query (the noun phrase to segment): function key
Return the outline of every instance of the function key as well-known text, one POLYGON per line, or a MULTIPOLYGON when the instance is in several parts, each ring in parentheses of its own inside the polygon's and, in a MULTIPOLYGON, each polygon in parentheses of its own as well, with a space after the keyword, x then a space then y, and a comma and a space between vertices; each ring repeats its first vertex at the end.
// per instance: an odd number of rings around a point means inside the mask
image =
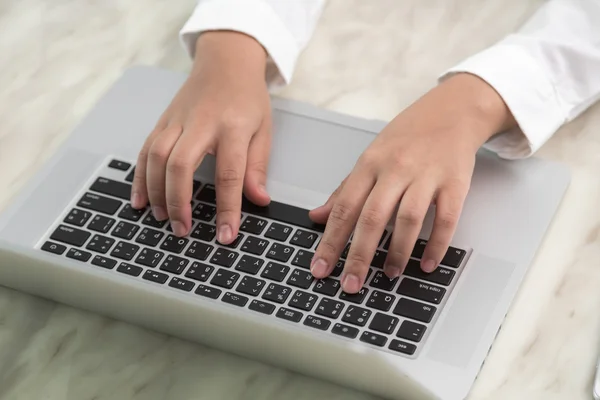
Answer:
POLYGON ((397 337, 404 339, 410 340, 414 342, 420 342, 426 330, 426 326, 406 320, 405 320, 400 327, 397 334, 397 337))
POLYGON ((372 312, 369 310, 354 306, 351 305, 345 312, 343 316, 342 321, 350 323, 354 325, 361 326, 365 326, 372 312))
POLYGON ((344 303, 334 300, 326 298, 322 298, 316 309, 316 314, 325 316, 330 318, 335 319, 340 315, 344 307, 344 303))
POLYGON ((143 279, 151 281, 156 283, 163 284, 166 282, 169 276, 166 274, 156 271, 150 270, 146 270, 146 271, 142 277, 143 279))
POLYGON ((308 315, 304 321, 304 325, 315 328, 321 330, 326 331, 329 327, 331 323, 329 320, 310 315, 308 315))
POLYGON ((160 246, 160 249, 174 253, 178 254, 181 253, 189 241, 189 239, 177 237, 173 235, 169 235, 163 242, 160 246))
POLYGON ((410 259, 404 272, 404 275, 416 278, 438 284, 448 286, 451 282, 456 272, 450 269, 444 268, 438 266, 432 273, 427 273, 422 270, 420 265, 420 261, 410 259))
POLYGON ((333 327, 331 332, 338 335, 351 339, 352 339, 356 338, 359 332, 360 331, 356 328, 344 324, 338 323, 336 323, 333 327))
POLYGON ((126 242, 120 241, 116 246, 111 253, 111 256, 128 261, 130 261, 136 254, 140 247, 126 242))
POLYGON ((431 322, 432 319, 437 309, 434 306, 418 302, 405 298, 401 298, 398 302, 393 312, 394 314, 413 319, 419 321, 427 323, 431 322))
POLYGON ((381 347, 385 345, 387 341, 387 337, 372 332, 364 331, 359 339, 363 342, 371 344, 377 346, 381 347))
POLYGON ((242 251, 250 253, 256 255, 262 255, 267 247, 269 243, 267 240, 257 237, 252 236, 248 236, 241 248, 242 251))
POLYGON ((250 304, 248 308, 251 310, 259 312, 264 314, 271 315, 274 311, 276 307, 274 305, 254 299, 250 304))
POLYGON ((250 216, 248 216, 240 226, 240 230, 246 232, 257 235, 260 235, 267 226, 267 222, 266 220, 250 216))
POLYGON ((97 255, 92 259, 91 264, 108 269, 110 269, 114 268, 117 263, 117 261, 98 255, 97 255))
POLYGON ((215 238, 216 232, 216 226, 203 223, 199 223, 190 235, 193 238, 201 240, 207 242, 211 242, 215 238))
POLYGON ((59 225, 53 233, 50 238, 52 240, 71 245, 75 246, 80 247, 88 240, 91 235, 91 233, 71 227, 63 225, 59 225))
POLYGON ((156 220, 152 212, 149 212, 143 220, 141 224, 149 226, 156 228, 161 228, 165 225, 167 221, 166 220, 162 221, 160 221, 156 220))
POLYGON ((246 294, 253 296, 258 296, 261 291, 265 285, 266 282, 263 280, 255 278, 248 276, 244 276, 242 280, 236 289, 238 292, 246 294))
POLYGON ((188 270, 185 275, 188 278, 203 282, 207 281, 214 269, 214 267, 209 265, 197 262, 193 262, 188 270))
POLYGON ((391 294, 379 291, 373 291, 366 304, 368 306, 383 311, 388 311, 391 307, 396 297, 391 294))
POLYGON ((107 253, 112 246, 115 242, 115 239, 114 239, 96 234, 92 238, 86 247, 86 249, 103 254, 107 253))
POLYGON ((199 284, 195 292, 197 294, 201 296, 206 297, 213 299, 217 299, 220 295, 222 292, 222 290, 212 287, 200 284, 199 284))
POLYGON ((212 206, 201 203, 197 204, 192 213, 192 218, 207 222, 212 221, 212 220, 216 214, 216 207, 212 206))
POLYGON ((210 261, 212 263, 224 267, 230 268, 235 262, 238 256, 238 253, 228 250, 224 248, 217 248, 213 256, 210 261))
POLYGON ((297 229, 294 234, 290 241, 291 244, 295 245, 309 249, 313 246, 318 237, 317 233, 297 229))
POLYGON ((369 290, 367 288, 363 287, 357 293, 353 294, 349 294, 345 292, 342 292, 339 297, 342 300, 348 301, 357 304, 361 304, 365 298, 369 290))
POLYGON ((121 206, 122 202, 118 200, 90 193, 86 193, 79 201, 77 205, 82 208, 103 213, 103 214, 114 215, 121 206))
POLYGON ((213 185, 209 185, 207 184, 201 190, 196 197, 197 200, 208 203, 212 204, 216 204, 216 193, 215 189, 213 185))
POLYGON ((276 315, 279 318, 294 322, 298 322, 302 319, 303 315, 300 311, 296 311, 288 308, 280 307, 276 315))
POLYGON ((292 265, 301 267, 307 269, 309 269, 314 254, 315 253, 304 250, 298 250, 295 255, 292 261, 292 265))
POLYGON ((138 276, 142 273, 143 269, 141 267, 133 265, 126 263, 121 263, 117 269, 117 271, 128 275, 134 276, 138 276))
POLYGON ((153 247, 157 246, 160 241, 163 237, 165 233, 149 228, 143 228, 142 230, 136 239, 136 242, 142 244, 153 247))
POLYGON ((389 334, 393 333, 399 321, 398 318, 381 313, 376 313, 374 317, 369 326, 369 329, 377 331, 382 333, 389 334))
POLYGON ((132 185, 126 183, 120 182, 105 178, 100 177, 91 185, 90 190, 92 191, 126 200, 130 200, 131 196, 132 185))
POLYGON ((234 305, 241 307, 245 306, 249 299, 246 297, 241 295, 228 292, 226 292, 222 298, 221 300, 226 303, 234 305))
POLYGON ((270 248, 266 255, 267 258, 282 262, 287 262, 290 258, 294 250, 293 247, 278 243, 273 243, 270 248))
POLYGON ((411 355, 415 353, 416 347, 415 345, 398 340, 394 339, 390 344, 389 349, 398 352, 408 355, 411 355))
POLYGON ((312 283, 314 279, 311 273, 303 270, 298 269, 294 269, 293 273, 292 273, 287 281, 287 284, 304 289, 308 289, 312 283))
POLYGON ((269 228, 265 234, 265 237, 280 241, 286 241, 292 232, 293 230, 291 227, 273 222, 269 227, 269 228))
POLYGON ((237 270, 248 273, 253 275, 257 274, 265 261, 259 258, 247 255, 243 255, 235 268, 237 270))
POLYGON ((291 288, 271 283, 268 286, 265 292, 261 298, 272 301, 281 304, 285 302, 291 293, 291 288))
POLYGON ((99 232, 104 233, 108 233, 116 221, 113 219, 100 215, 96 215, 88 225, 88 229, 99 232))
POLYGON ((177 277, 173 277, 169 283, 169 286, 175 288, 185 291, 189 292, 193 289, 194 285, 195 284, 191 281, 183 279, 177 277))
POLYGON ((316 295, 298 290, 297 290, 289 302, 288 305, 292 307, 306 311, 310 311, 313 307, 318 299, 316 295))
POLYGON ((398 278, 390 279, 387 277, 383 271, 377 271, 374 276, 369 286, 376 288, 387 291, 391 291, 394 287, 398 280, 398 278))
POLYGON ((73 209, 65 218, 63 222, 68 224, 77 226, 82 227, 88 221, 92 214, 87 211, 77 209, 73 209))
POLYGON ((139 226, 126 222, 120 221, 117 225, 113 230, 111 234, 113 236, 124 239, 131 240, 139 230, 139 226))
POLYGON ((143 248, 140 254, 136 259, 135 262, 142 265, 153 268, 157 266, 161 260, 164 255, 164 253, 147 248, 143 248))
POLYGON ((262 272, 261 277, 269 279, 280 282, 284 280, 286 276, 290 269, 291 268, 285 265, 272 262, 269 262, 262 272))
POLYGON ((236 283, 240 276, 238 273, 226 270, 221 268, 217 272, 213 278, 210 283, 214 285, 228 289, 231 289, 236 283))
POLYGON ((168 255, 160 267, 160 269, 178 275, 182 273, 189 262, 188 260, 183 258, 172 255, 168 255))
POLYGON ((192 241, 192 243, 189 247, 185 254, 186 256, 202 261, 206 260, 214 248, 212 245, 210 245, 196 241, 192 241))
POLYGON ((404 278, 401 282, 397 290, 397 293, 409 297, 439 305, 446 291, 445 289, 429 284, 424 283, 408 278, 404 278))
POLYGON ((120 218, 136 222, 140 220, 146 210, 145 208, 141 209, 136 209, 131 206, 131 204, 127 203, 119 213, 118 216, 120 218))
POLYGON ((109 168, 111 168, 123 171, 128 171, 131 166, 131 164, 129 163, 114 159, 108 164, 109 168))
POLYGON ((48 241, 42 245, 41 249, 47 252, 49 252, 55 254, 62 255, 66 250, 66 246, 48 241))
POLYGON ((313 289, 314 292, 334 297, 336 295, 340 287, 340 282, 337 280, 329 278, 318 280, 313 289))
POLYGON ((86 262, 91 258, 92 254, 88 252, 72 248, 67 252, 66 257, 77 260, 78 261, 86 262))

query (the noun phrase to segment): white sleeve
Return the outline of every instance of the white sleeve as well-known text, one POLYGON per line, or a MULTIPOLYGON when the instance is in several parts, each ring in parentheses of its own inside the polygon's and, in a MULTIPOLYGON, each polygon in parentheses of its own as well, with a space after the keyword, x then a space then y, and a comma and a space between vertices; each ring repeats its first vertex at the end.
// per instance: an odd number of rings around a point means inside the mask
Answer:
POLYGON ((270 86, 276 86, 288 84, 292 77, 298 57, 311 37, 323 6, 324 0, 199 0, 198 4, 193 13, 180 32, 180 40, 191 58, 195 57, 195 44, 198 37, 203 31, 218 30, 231 30, 244 33, 256 39, 265 49, 268 55, 267 74, 267 79, 270 86))
POLYGON ((519 31, 508 36, 493 46, 467 59, 442 75, 441 80, 455 73, 464 72, 474 74, 487 82, 500 94, 517 121, 519 128, 494 136, 484 146, 504 158, 513 159, 528 157, 540 148, 561 126, 577 117, 600 98, 600 0, 548 0, 519 31))

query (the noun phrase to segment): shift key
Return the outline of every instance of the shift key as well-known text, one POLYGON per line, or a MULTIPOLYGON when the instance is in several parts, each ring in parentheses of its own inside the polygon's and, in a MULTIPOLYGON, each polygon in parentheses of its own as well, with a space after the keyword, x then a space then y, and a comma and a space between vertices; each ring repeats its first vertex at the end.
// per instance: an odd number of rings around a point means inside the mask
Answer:
POLYGON ((440 303, 446 291, 445 289, 437 286, 421 282, 408 278, 404 278, 397 289, 397 293, 409 297, 417 299, 436 304, 440 303))
POLYGON ((118 200, 90 193, 86 193, 80 200, 77 205, 82 208, 103 213, 105 214, 112 215, 119 209, 122 204, 122 202, 118 200))

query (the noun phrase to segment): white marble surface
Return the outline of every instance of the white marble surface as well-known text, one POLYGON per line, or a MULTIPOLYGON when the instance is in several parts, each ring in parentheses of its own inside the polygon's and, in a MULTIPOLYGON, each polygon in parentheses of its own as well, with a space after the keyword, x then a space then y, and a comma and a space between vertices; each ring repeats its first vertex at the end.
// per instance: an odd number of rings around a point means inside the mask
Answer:
MULTIPOLYGON (((194 0, 0 0, 0 208, 8 201, 126 67, 135 64, 150 64, 185 71, 191 65, 177 42, 177 31, 194 6, 194 0)), ((159 334, 9 290, 0 287, 0 400, 168 399, 291 399, 368 399, 372 397, 159 334)), ((589 399, 600 330, 600 267, 600 107, 595 107, 561 131, 539 152, 537 156, 566 162, 572 169, 573 181, 564 202, 527 277, 473 389, 469 399, 559 399, 570 400, 589 399)), ((292 85, 281 94, 358 116, 389 119, 432 85, 441 71, 513 30, 542 3, 535 0, 404 0, 331 0, 308 49, 304 53, 292 85)))

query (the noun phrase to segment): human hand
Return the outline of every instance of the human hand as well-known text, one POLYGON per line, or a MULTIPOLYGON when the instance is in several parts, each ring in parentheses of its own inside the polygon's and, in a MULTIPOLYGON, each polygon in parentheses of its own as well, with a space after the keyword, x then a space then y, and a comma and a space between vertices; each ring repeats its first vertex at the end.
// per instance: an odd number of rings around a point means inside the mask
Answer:
POLYGON ((326 223, 326 228, 311 265, 311 271, 316 278, 324 278, 331 273, 353 230, 354 234, 341 279, 343 291, 356 294, 363 285, 370 264, 383 232, 397 205, 393 234, 384 268, 386 275, 390 278, 398 277, 405 268, 422 227, 423 220, 432 201, 436 206, 434 226, 422 258, 421 267, 425 272, 433 272, 445 254, 455 230, 470 185, 477 149, 494 134, 516 124, 500 96, 486 83, 473 75, 458 74, 437 86, 392 120, 360 157, 353 170, 323 206, 311 211, 310 217, 317 223, 326 223))
POLYGON ((178 237, 188 234, 191 228, 191 207, 193 175, 207 153, 216 156, 217 239, 224 244, 230 244, 237 235, 240 223, 242 192, 257 205, 267 205, 270 200, 265 188, 266 176, 271 140, 271 117, 270 100, 265 80, 266 52, 255 40, 243 34, 232 32, 207 32, 200 36, 196 45, 196 55, 193 70, 147 139, 139 154, 133 184, 131 201, 134 208, 144 208, 149 202, 156 220, 170 219, 173 231, 178 237))

